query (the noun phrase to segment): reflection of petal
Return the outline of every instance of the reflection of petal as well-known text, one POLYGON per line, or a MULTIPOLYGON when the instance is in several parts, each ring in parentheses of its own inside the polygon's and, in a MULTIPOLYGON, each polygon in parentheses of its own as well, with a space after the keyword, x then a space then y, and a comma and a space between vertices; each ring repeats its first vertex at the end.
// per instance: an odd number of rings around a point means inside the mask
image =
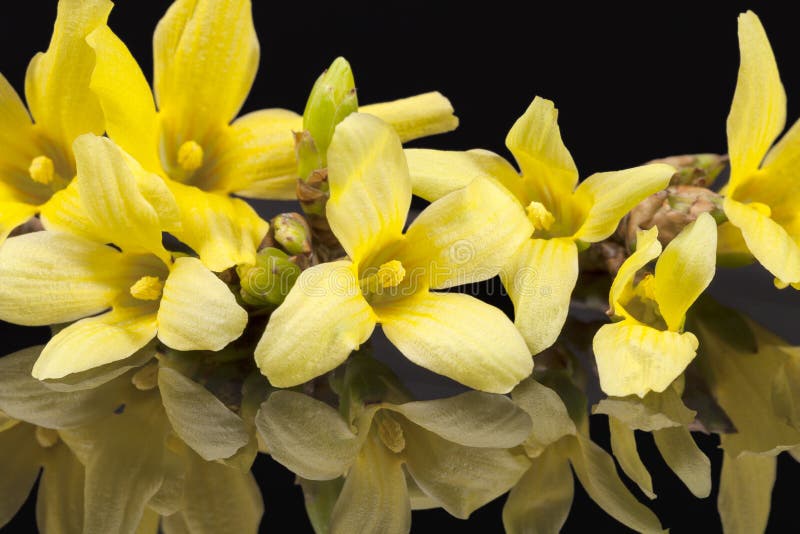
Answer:
POLYGON ((11 520, 26 500, 38 476, 42 460, 43 450, 36 442, 34 425, 20 423, 11 428, 0 433, 0 456, 3 462, 3 474, 0 479, 0 528, 11 520))
POLYGON ((680 426, 661 429, 653 432, 655 443, 665 461, 670 468, 684 483, 697 498, 707 498, 711 490, 711 467, 709 459, 699 448, 686 427, 680 426))
POLYGON ((613 416, 609 416, 609 426, 611 445, 613 454, 625 474, 636 483, 646 496, 651 499, 657 496, 653 493, 652 480, 648 470, 642 462, 638 452, 634 431, 625 424, 613 416))
POLYGON ((37 526, 41 532, 62 532, 66 534, 83 532, 84 488, 84 467, 64 443, 60 443, 46 451, 43 473, 39 483, 36 506, 36 518, 37 526))
MULTIPOLYGON (((718 508, 724 532, 739 533, 764 532, 767 527, 771 503, 771 497, 775 480, 777 456, 746 454, 736 456, 724 453, 719 488, 718 508)), ((726 439, 723 435, 723 445, 726 439)))

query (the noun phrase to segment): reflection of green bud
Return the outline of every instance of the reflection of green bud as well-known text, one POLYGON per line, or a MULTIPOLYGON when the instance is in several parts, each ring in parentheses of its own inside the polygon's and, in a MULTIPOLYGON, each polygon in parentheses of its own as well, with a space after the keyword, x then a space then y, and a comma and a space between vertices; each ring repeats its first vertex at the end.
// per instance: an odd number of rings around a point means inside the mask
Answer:
MULTIPOLYGON (((310 94, 303 116, 303 128, 310 133, 321 163, 321 167, 327 166, 326 152, 331 140, 335 126, 351 113, 357 111, 358 105, 353 75, 349 64, 344 58, 338 57, 331 65, 317 80, 310 94)), ((304 150, 298 150, 298 156, 302 159, 304 150)), ((301 160, 301 167, 306 167, 301 160)))
POLYGON ((276 306, 280 305, 294 284, 301 271, 299 267, 290 261, 287 254, 275 248, 268 247, 258 252, 255 266, 245 265, 237 267, 237 272, 240 278, 241 290, 241 297, 248 304, 255 306, 276 306))
POLYGON ((307 254, 311 252, 311 241, 310 230, 304 218, 300 215, 296 213, 287 213, 276 216, 271 222, 271 227, 274 233, 275 242, 284 250, 292 255, 307 254))

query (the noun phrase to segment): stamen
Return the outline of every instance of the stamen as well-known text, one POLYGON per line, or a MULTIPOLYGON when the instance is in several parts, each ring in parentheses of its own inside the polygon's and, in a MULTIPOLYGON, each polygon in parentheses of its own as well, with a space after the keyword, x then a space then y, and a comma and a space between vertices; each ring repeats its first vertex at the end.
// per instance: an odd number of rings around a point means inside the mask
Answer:
POLYGON ((390 450, 395 453, 399 453, 403 451, 406 444, 402 428, 398 422, 388 413, 384 411, 378 414, 376 419, 378 435, 383 444, 390 450))
POLYGON ((60 436, 56 430, 49 429, 41 427, 36 427, 35 434, 36 439, 40 446, 44 448, 49 448, 55 446, 60 440, 60 436))
POLYGON ((196 170, 202 166, 203 164, 204 153, 202 148, 195 140, 190 140, 181 145, 178 151, 178 163, 182 169, 188 172, 196 170))
POLYGON ((543 204, 533 201, 525 209, 528 217, 536 230, 549 230, 552 225, 555 221, 555 217, 551 214, 543 204))
POLYGON ((655 301, 655 277, 648 272, 636 286, 634 291, 641 299, 646 300, 655 301))
POLYGON ((131 286, 130 293, 133 297, 140 300, 151 301, 158 300, 162 294, 163 284, 159 278, 154 276, 144 276, 131 286))
POLYGON ((55 177, 55 171, 53 162, 49 157, 42 155, 33 158, 29 167, 29 174, 31 179, 36 182, 43 185, 50 185, 53 181, 55 177))
POLYGON ((406 272, 401 262, 397 260, 392 260, 381 265, 376 272, 366 276, 360 280, 360 284, 361 288, 364 293, 376 293, 383 289, 395 287, 399 285, 405 277, 406 272))

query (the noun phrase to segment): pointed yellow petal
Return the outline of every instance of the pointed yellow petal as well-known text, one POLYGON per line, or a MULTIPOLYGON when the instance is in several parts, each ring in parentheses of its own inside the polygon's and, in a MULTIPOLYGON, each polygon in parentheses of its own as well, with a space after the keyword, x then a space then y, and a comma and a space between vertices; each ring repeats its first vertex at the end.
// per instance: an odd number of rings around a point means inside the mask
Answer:
POLYGON ((635 394, 642 397, 649 391, 661 392, 675 380, 685 369, 695 356, 698 345, 697 337, 688 332, 682 334, 660 330, 626 321, 602 326, 594 337, 593 345, 602 391, 611 396, 623 396, 635 394))
POLYGON ((745 534, 757 532, 765 532, 767 527, 776 473, 776 456, 747 454, 736 456, 724 453, 719 487, 718 508, 724 532, 728 534, 745 534))
POLYGON ((67 233, 85 238, 85 239, 103 244, 106 240, 103 229, 97 227, 89 217, 81 201, 77 180, 73 180, 67 187, 57 192, 40 208, 40 219, 45 229, 67 233))
POLYGON ((559 198, 571 193, 578 181, 578 172, 572 157, 563 143, 557 121, 558 112, 552 101, 536 97, 523 115, 515 122, 506 139, 506 145, 513 154, 522 170, 526 183, 533 191, 533 199, 550 207, 554 206, 559 198))
POLYGON ((787 231, 767 215, 745 204, 739 202, 727 196, 724 202, 724 210, 730 222, 740 229, 749 249, 760 263, 774 276, 786 283, 800 282, 800 246, 787 231))
POLYGON ((175 432, 184 442, 195 450, 203 459, 208 461, 229 458, 248 443, 250 437, 241 418, 227 407, 213 394, 204 387, 175 370, 162 366, 158 372, 158 386, 166 413, 175 432))
POLYGON ((24 223, 34 216, 38 210, 37 206, 21 202, 7 201, 0 201, 0 246, 4 242, 11 232, 18 226, 24 223))
POLYGON ((389 102, 369 105, 359 107, 360 112, 376 116, 391 125, 403 142, 438 134, 454 130, 459 124, 458 118, 453 115, 454 110, 448 99, 438 92, 431 92, 389 102))
POLYGON ((361 441, 353 432, 337 410, 318 400, 298 392, 288 391, 276 391, 264 402, 256 418, 256 424, 262 438, 273 458, 301 477, 311 480, 330 480, 344 475, 356 458, 361 441))
POLYGON ((40 470, 43 450, 36 442, 35 435, 35 426, 27 424, 18 424, 13 427, 0 433, 0 452, 3 458, 3 475, 0 480, 0 527, 6 525, 15 515, 25 502, 38 476, 40 470))
POLYGON ((191 247, 210 270, 220 272, 230 267, 241 264, 254 264, 258 247, 269 229, 268 223, 259 217, 253 208, 242 200, 203 191, 195 187, 168 180, 167 185, 172 192, 180 210, 181 226, 170 232, 181 241, 191 247))
POLYGON ((37 526, 41 532, 71 534, 83 533, 83 519, 84 501, 83 497, 84 483, 84 467, 65 444, 60 443, 46 451, 44 459, 44 469, 39 484, 36 506, 36 520, 37 526))
MULTIPOLYGON (((223 2, 212 0, 178 0, 172 4, 157 26, 154 36, 154 85, 156 98, 164 123, 166 152, 172 158, 177 158, 178 148, 185 141, 194 140, 203 146, 207 135, 229 123, 237 114, 251 88, 259 62, 259 46, 252 20, 250 0, 234 0, 223 2)), ((176 159, 169 163, 178 164, 176 159)))
POLYGON ((367 534, 402 533, 410 531, 411 521, 411 512, 409 496, 400 456, 392 454, 373 437, 367 440, 348 475, 332 514, 330 528, 331 534, 350 534, 356 532, 367 534))
POLYGON ((568 460, 552 449, 546 451, 539 457, 532 459, 532 465, 510 492, 503 510, 503 524, 507 534, 545 534, 559 532, 566 520, 573 501, 574 485, 573 476, 568 460))
POLYGON ((479 179, 431 204, 414 220, 407 232, 403 250, 398 253, 407 270, 416 276, 427 275, 427 281, 431 288, 442 289, 485 280, 497 275, 515 252, 533 233, 533 228, 519 202, 506 190, 491 180, 479 179))
POLYGON ((278 200, 292 200, 296 199, 297 167, 293 132, 302 130, 302 117, 291 111, 280 109, 264 109, 244 115, 235 121, 226 131, 218 162, 207 174, 214 177, 215 183, 203 188, 237 193, 244 197, 278 200))
POLYGON ((655 298, 659 305, 659 310, 671 331, 681 331, 687 310, 709 285, 715 275, 717 239, 717 223, 709 213, 702 213, 696 220, 682 230, 680 234, 665 247, 656 264, 655 273, 655 298))
POLYGON ((699 448, 686 427, 679 426, 660 429, 653 432, 655 443, 664 460, 670 468, 684 483, 697 498, 707 498, 711 491, 711 469, 710 460, 699 448))
POLYGON ((219 351, 241 335, 247 323, 247 314, 237 303, 234 295, 226 284, 204 266, 197 258, 183 257, 176 260, 165 283, 157 315, 159 339, 168 346, 180 351, 201 350, 219 351))
POLYGON ((97 28, 87 38, 88 44, 94 49, 96 56, 96 64, 91 77, 91 90, 97 95, 105 117, 105 128, 109 136, 123 149, 134 157, 150 172, 161 173, 161 166, 158 154, 159 125, 154 100, 148 83, 138 64, 126 46, 106 25, 97 28))
POLYGON ((632 291, 636 273, 661 253, 662 247, 658 239, 658 230, 655 226, 647 230, 637 232, 636 249, 622 264, 612 284, 609 295, 609 304, 614 314, 620 316, 628 316, 620 302, 627 299, 632 291))
POLYGON ((727 122, 728 145, 731 162, 731 173, 729 194, 733 195, 736 188, 750 174, 757 170, 768 150, 785 125, 786 105, 786 97, 772 50, 764 29, 759 19, 751 10, 739 16, 739 42, 741 58, 737 84, 730 113, 727 122))
POLYGON ((90 132, 101 135, 105 129, 102 110, 96 95, 88 88, 95 63, 95 52, 86 42, 86 37, 96 28, 105 24, 113 4, 108 0, 61 0, 58 5, 58 12, 52 37, 47 52, 38 54, 31 62, 26 75, 25 90, 27 101, 35 122, 46 132, 48 137, 62 150, 64 158, 69 156, 72 143, 77 136, 90 132))
POLYGON ((511 259, 501 272, 501 279, 514 304, 515 314, 515 324, 525 339, 531 353, 536 355, 552 345, 560 333, 567 316, 571 294, 575 286, 578 275, 578 250, 572 238, 554 238, 552 239, 528 239, 514 254, 511 259))
POLYGON ((591 206, 585 220, 579 230, 575 233, 575 237, 586 242, 597 242, 608 238, 616 229, 620 220, 635 206, 650 195, 666 188, 675 170, 672 166, 662 164, 653 164, 614 172, 596 173, 585 180, 576 188, 575 195, 591 206))
POLYGON ((375 315, 361 293, 353 264, 345 260, 317 265, 303 271, 283 303, 271 316, 264 334, 256 348, 255 353, 257 365, 275 387, 290 387, 303 383, 338 366, 356 349, 370 337, 375 325, 375 315))
POLYGON ((465 186, 479 178, 493 179, 499 182, 521 200, 525 198, 523 190, 523 182, 518 172, 503 158, 487 150, 453 151, 445 151, 425 149, 406 149, 405 153, 412 181, 413 194, 430 201, 435 201, 449 193, 465 186))
POLYGON ((613 416, 609 416, 609 424, 610 438, 613 454, 625 474, 638 485, 642 492, 650 499, 657 497, 653 491, 651 476, 642 462, 638 452, 634 431, 613 416))
POLYGON ((533 362, 524 341, 511 322, 500 310, 465 294, 419 292, 413 296, 383 305, 376 309, 385 334, 389 339, 405 356, 418 365, 458 381, 472 388, 493 393, 507 393, 533 370, 533 362))
POLYGON ((125 275, 121 263, 121 254, 113 248, 68 235, 49 232, 37 232, 8 239, 0 248, 0 319, 24 325, 47 325, 71 321, 97 313, 109 307, 115 295, 125 288, 125 275))
POLYGON ((148 305, 127 307, 120 304, 107 313, 81 320, 63 329, 48 342, 32 371, 33 376, 41 380, 61 378, 69 374, 83 371, 121 360, 133 354, 156 336, 156 316, 148 305))
POLYGON ((370 115, 353 113, 337 126, 328 151, 328 177, 330 185, 330 198, 327 203, 326 213, 332 230, 352 260, 358 263, 387 244, 400 238, 411 202, 411 184, 405 159, 399 138, 387 124, 370 115))

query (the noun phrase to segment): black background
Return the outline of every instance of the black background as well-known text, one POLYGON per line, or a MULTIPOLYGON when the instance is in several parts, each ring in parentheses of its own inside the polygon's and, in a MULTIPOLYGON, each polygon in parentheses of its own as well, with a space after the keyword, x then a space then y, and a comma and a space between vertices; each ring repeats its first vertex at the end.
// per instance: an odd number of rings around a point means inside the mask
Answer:
MULTIPOLYGON (((262 52, 259 74, 243 111, 279 106, 301 112, 314 79, 338 55, 346 56, 354 68, 361 104, 388 100, 439 89, 450 98, 462 123, 457 132, 415 142, 415 146, 449 149, 485 148, 506 154, 503 143, 507 131, 536 94, 556 101, 563 137, 583 175, 627 167, 674 153, 725 152, 725 120, 733 92, 738 62, 736 15, 749 7, 759 13, 772 42, 789 99, 789 122, 800 116, 800 38, 792 11, 777 4, 726 2, 722 8, 696 2, 682 6, 674 2, 646 8, 613 1, 588 7, 569 2, 525 3, 525 7, 493 0, 473 9, 458 3, 415 5, 404 2, 384 2, 361 8, 347 2, 327 2, 319 7, 306 2, 254 2, 254 14, 262 52)), ((705 501, 693 498, 661 461, 648 435, 639 440, 643 459, 651 469, 658 498, 650 504, 671 532, 720 532, 716 506, 716 485, 721 457, 715 438, 695 435, 713 462, 715 490, 705 501)), ((798 295, 776 291, 759 267, 719 272, 711 291, 722 301, 746 311, 798 344, 798 295)), ((26 2, 5 2, 0 17, 0 71, 21 92, 25 69, 34 52, 46 49, 55 15, 56 0, 30 0, 26 2)), ((297 526, 292 531, 310 530, 302 509, 301 494, 290 473, 267 458, 260 458, 254 468, 263 492, 266 510, 262 530, 281 524, 297 526)), ((150 77, 152 32, 169 1, 119 0, 110 18, 110 26, 124 40, 150 77)), ((800 467, 785 454, 780 457, 769 532, 796 532, 800 529, 793 510, 800 467)), ((448 527, 459 531, 500 532, 502 499, 475 513, 468 523, 451 518, 442 511, 415 512, 413 532, 431 532, 448 527)), ((626 530, 594 505, 576 483, 576 499, 564 532, 626 530)), ((0 323, 0 355, 46 340, 46 329, 25 329, 0 323)), ((25 532, 33 522, 32 502, 3 532, 25 532)), ((593 436, 608 448, 605 419, 593 418, 593 436)))

